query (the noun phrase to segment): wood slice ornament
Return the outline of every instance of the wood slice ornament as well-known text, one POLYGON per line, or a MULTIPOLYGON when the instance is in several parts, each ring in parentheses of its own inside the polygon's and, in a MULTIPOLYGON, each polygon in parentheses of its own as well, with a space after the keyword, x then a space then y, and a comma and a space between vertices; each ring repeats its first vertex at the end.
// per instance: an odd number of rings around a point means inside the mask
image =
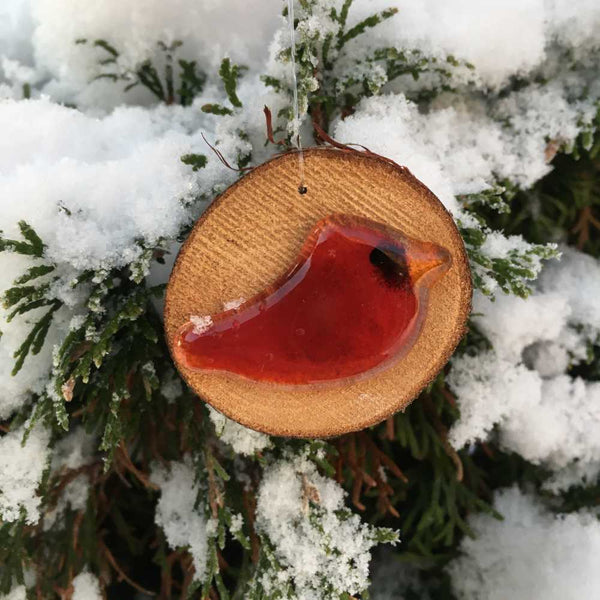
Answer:
POLYGON ((404 168, 370 153, 322 147, 304 150, 305 194, 298 191, 298 155, 293 152, 283 154, 252 170, 218 197, 197 223, 178 255, 166 292, 165 327, 169 349, 182 376, 198 396, 229 417, 246 426, 273 435, 300 437, 328 437, 363 429, 405 408, 445 365, 463 335, 470 309, 472 288, 468 261, 462 239, 452 218, 432 192, 404 168))

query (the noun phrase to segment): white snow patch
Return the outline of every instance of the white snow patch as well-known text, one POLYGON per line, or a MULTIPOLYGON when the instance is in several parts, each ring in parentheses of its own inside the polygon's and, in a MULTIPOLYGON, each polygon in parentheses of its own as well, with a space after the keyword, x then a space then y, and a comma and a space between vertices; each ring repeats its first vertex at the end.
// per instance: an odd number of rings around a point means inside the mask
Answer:
POLYGON ((271 446, 271 441, 268 435, 248 428, 230 419, 210 406, 208 406, 209 414, 210 418, 214 425, 218 437, 224 442, 230 445, 235 452, 244 455, 250 456, 271 446))
POLYGON ((417 3, 406 0, 365 0, 353 4, 347 24, 351 26, 375 12, 394 6, 398 8, 398 14, 377 27, 369 35, 357 38, 350 47, 354 55, 363 53, 366 48, 389 46, 404 48, 417 48, 425 53, 443 58, 449 54, 459 59, 473 64, 481 86, 495 88, 506 84, 513 75, 526 76, 546 60, 548 48, 555 41, 580 50, 589 50, 598 46, 597 30, 600 23, 600 9, 594 0, 586 0, 574 3, 567 0, 509 0, 505 2, 482 2, 475 0, 423 0, 417 3))
POLYGON ((128 264, 140 256, 139 238, 152 245, 162 238, 174 237, 182 226, 190 221, 190 212, 183 203, 210 192, 215 182, 228 177, 210 156, 201 177, 180 161, 181 156, 204 146, 197 128, 209 124, 200 112, 180 107, 158 107, 152 110, 137 108, 121 108, 102 119, 91 118, 75 110, 53 104, 46 100, 0 102, 0 126, 4 132, 0 145, 0 196, 2 200, 2 228, 6 235, 17 235, 17 222, 23 218, 34 228, 47 245, 46 255, 49 260, 69 264, 77 270, 107 268, 128 264), (19 139, 18 146, 10 141, 19 139))
POLYGON ((4 595, 0 595, 0 600, 26 600, 27 596, 26 597, 27 592, 26 587, 23 585, 17 586, 12 588, 8 594, 4 595))
POLYGON ((21 445, 24 432, 23 428, 12 431, 0 438, 0 518, 8 522, 18 520, 23 510, 28 524, 35 524, 39 520, 41 499, 37 494, 37 490, 48 462, 48 445, 50 438, 50 432, 44 427, 38 424, 31 430, 26 445, 21 445))
POLYGON ((102 39, 115 46, 119 53, 115 71, 120 72, 137 66, 147 59, 159 65, 164 64, 164 56, 156 43, 162 42, 168 45, 176 41, 184 42, 177 57, 196 61, 207 74, 216 78, 219 65, 224 56, 229 56, 235 62, 258 68, 267 55, 266 40, 270 39, 279 21, 279 10, 269 3, 258 5, 241 0, 212 0, 201 2, 194 0, 175 0, 165 3, 160 0, 148 0, 141 6, 137 0, 104 0, 98 3, 88 4, 83 11, 77 0, 36 0, 32 10, 34 25, 33 43, 38 67, 50 73, 54 80, 45 89, 60 99, 74 101, 78 104, 100 105, 109 108, 124 102, 156 102, 155 98, 147 91, 136 88, 135 93, 123 94, 126 81, 120 84, 98 81, 89 86, 92 93, 80 94, 98 72, 98 60, 106 57, 106 53, 91 45, 95 40, 102 39), (89 40, 87 45, 79 45, 74 42, 81 38, 89 40))
MULTIPOLYGON (((429 187, 455 216, 460 216, 455 196, 485 191, 497 178, 505 178, 523 187, 528 187, 549 171, 545 156, 548 138, 573 139, 580 130, 579 121, 582 112, 564 100, 566 90, 533 86, 512 94, 498 104, 494 113, 483 102, 450 96, 438 102, 432 110, 422 114, 417 106, 400 94, 379 96, 363 99, 359 104, 356 113, 337 123, 334 133, 336 139, 345 143, 358 143, 409 168, 414 175, 429 187)), ((514 248, 517 238, 510 244, 493 235, 487 243, 495 243, 495 252, 514 248)))
POLYGON ((448 384, 457 396, 461 413, 460 419, 452 426, 449 438, 453 446, 460 448, 469 443, 481 439, 485 439, 496 423, 503 424, 507 419, 536 411, 540 404, 542 381, 538 374, 529 370, 523 365, 517 366, 500 358, 494 352, 485 352, 474 356, 465 355, 454 359, 448 379, 448 384))
POLYGON ((73 580, 73 589, 72 600, 102 600, 103 596, 101 592, 100 585, 97 577, 89 572, 85 571, 78 574, 73 580))
POLYGON ((319 588, 325 585, 331 586, 333 597, 345 592, 355 596, 368 586, 370 551, 375 542, 369 526, 361 522, 358 515, 350 514, 347 519, 341 519, 337 512, 344 509, 345 492, 336 482, 319 474, 313 463, 301 457, 288 460, 279 460, 266 469, 257 496, 256 524, 258 529, 269 538, 274 547, 275 556, 283 568, 278 574, 265 573, 261 581, 267 594, 274 594, 277 589, 285 589, 286 584, 293 584, 298 600, 320 599, 319 588))
POLYGON ((479 293, 474 296, 474 322, 492 344, 494 351, 454 358, 448 381, 457 398, 462 417, 452 427, 450 439, 457 448, 479 439, 486 439, 493 427, 497 426, 500 445, 535 463, 542 464, 555 472, 546 487, 556 490, 584 481, 591 482, 600 471, 600 446, 597 433, 600 429, 600 383, 571 377, 566 373, 569 367, 586 359, 587 344, 600 339, 600 310, 597 299, 600 295, 600 268, 598 260, 567 248, 560 262, 550 262, 544 269, 534 294, 525 300, 501 294, 492 302, 479 293))
POLYGON ((199 492, 199 486, 195 478, 195 473, 190 459, 183 462, 174 462, 167 468, 160 466, 155 466, 152 471, 151 480, 161 488, 161 496, 157 504, 155 520, 157 525, 163 529, 168 543, 171 548, 188 547, 193 559, 193 563, 195 570, 194 579, 201 581, 205 573, 207 557, 207 521, 202 510, 202 504, 196 509, 195 505, 199 492))
POLYGON ((494 505, 505 520, 497 520, 492 515, 480 514, 470 517, 469 522, 476 534, 476 538, 464 537, 461 544, 462 556, 451 562, 448 568, 457 598, 473 600, 529 600, 536 598, 547 600, 578 600, 597 597, 600 589, 600 572, 597 567, 597 558, 600 551, 600 523, 596 515, 585 511, 562 515, 556 515, 544 509, 536 498, 524 494, 516 488, 504 489, 496 495, 494 505))
POLYGON ((593 339, 600 335, 600 261, 590 256, 571 248, 562 248, 562 257, 560 262, 550 262, 542 272, 539 281, 539 287, 543 292, 557 294, 564 298, 569 304, 572 314, 571 321, 584 328, 587 335, 593 339))

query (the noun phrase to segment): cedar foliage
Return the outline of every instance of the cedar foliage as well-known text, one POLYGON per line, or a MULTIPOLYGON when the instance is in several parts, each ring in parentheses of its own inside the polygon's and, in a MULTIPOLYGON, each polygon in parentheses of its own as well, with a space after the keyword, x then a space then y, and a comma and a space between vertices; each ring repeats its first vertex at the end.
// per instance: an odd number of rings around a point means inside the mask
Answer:
MULTIPOLYGON (((141 248, 139 261, 122 270, 82 273, 70 283, 85 290, 87 311, 83 321, 69 332, 57 351, 48 392, 34 397, 11 421, 0 424, 3 432, 42 420, 52 428, 55 441, 79 424, 98 435, 97 460, 81 469, 46 475, 41 487, 42 511, 50 511, 68 482, 81 475, 90 482, 90 496, 83 512, 67 511, 63 528, 45 528, 21 521, 0 524, 0 593, 8 591, 14 582, 24 582, 24 570, 34 568, 36 580, 31 597, 68 598, 73 577, 86 566, 99 575, 108 598, 132 597, 135 590, 167 598, 267 598, 259 583, 262 571, 280 568, 268 539, 254 528, 256 491, 267 456, 261 453, 242 459, 218 440, 204 405, 184 387, 173 403, 161 391, 160 381, 177 378, 164 341, 161 322, 152 301, 163 289, 144 285, 149 263, 162 260, 166 244, 141 248), (216 532, 209 540, 209 558, 205 580, 195 583, 188 549, 171 549, 153 519, 159 491, 150 479, 150 464, 180 459, 190 453, 197 477, 206 491, 197 502, 216 523, 216 532), (231 475, 234 460, 242 462, 251 484, 245 487, 231 475), (242 530, 232 530, 232 514, 244 515, 242 530)), ((443 372, 406 411, 373 428, 326 442, 304 442, 274 439, 267 455, 278 457, 290 450, 305 451, 323 474, 335 479, 348 490, 350 507, 375 524, 382 543, 394 539, 389 529, 400 530, 402 541, 397 556, 426 568, 424 576, 436 583, 441 598, 452 597, 441 567, 456 554, 460 537, 473 535, 465 519, 475 511, 489 511, 492 489, 518 482, 540 487, 547 474, 515 455, 505 454, 492 442, 456 452, 448 443, 447 432, 459 413, 443 372)), ((500 183, 492 192, 462 198, 463 205, 480 221, 481 228, 462 228, 472 263, 478 264, 508 292, 525 296, 532 276, 530 254, 515 254, 502 261, 488 261, 479 250, 488 230, 501 229, 534 242, 531 254, 548 259, 556 253, 550 242, 564 241, 600 257, 600 136, 594 130, 571 150, 555 156, 555 170, 528 192, 509 190, 500 183), (542 195, 541 212, 531 212, 531 197, 542 195)), ((360 98, 380 93, 386 83, 406 73, 417 79, 424 72, 438 73, 437 94, 448 89, 449 72, 460 64, 451 55, 443 62, 407 48, 380 48, 361 60, 360 78, 334 68, 350 42, 396 13, 394 9, 375 14, 349 29, 345 24, 353 0, 346 0, 340 13, 331 14, 340 31, 323 39, 299 37, 297 53, 301 111, 326 131, 333 118, 351 114, 360 98)), ((31 331, 15 355, 15 372, 27 367, 27 356, 39 352, 62 302, 51 294, 57 267, 45 258, 43 241, 27 223, 19 223, 22 240, 0 238, 0 250, 31 256, 37 261, 2 296, 12 315, 33 314, 31 331)), ((160 66, 146 62, 124 75, 111 70, 119 55, 116 45, 104 40, 77 40, 99 53, 99 78, 146 88, 161 102, 189 105, 203 88, 206 76, 195 63, 174 58, 181 43, 159 44, 164 56, 160 66)), ((229 115, 242 105, 236 86, 245 69, 225 58, 219 71, 230 106, 206 103, 201 109, 216 115, 229 115)), ((598 504, 600 482, 553 499, 555 509, 567 511, 598 504)), ((458 352, 473 352, 490 344, 472 327, 458 352)), ((600 379, 600 348, 595 346, 585 370, 588 379, 600 379)), ((179 158, 196 172, 206 167, 206 156, 190 153, 179 158)), ((311 13, 318 0, 305 0, 296 26, 311 13)), ((264 83, 285 94, 285 83, 267 76, 264 83)), ((279 131, 286 131, 291 109, 279 113, 279 131)), ((483 281, 475 274, 475 284, 484 289, 483 281)), ((251 157, 244 155, 237 164, 246 164, 251 157)), ((280 59, 289 61, 289 50, 280 59)))

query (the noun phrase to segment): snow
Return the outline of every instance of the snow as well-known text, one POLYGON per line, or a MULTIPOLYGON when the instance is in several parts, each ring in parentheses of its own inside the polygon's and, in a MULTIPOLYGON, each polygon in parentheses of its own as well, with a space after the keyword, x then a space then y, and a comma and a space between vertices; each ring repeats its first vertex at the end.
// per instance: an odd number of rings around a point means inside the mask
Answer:
MULTIPOLYGON (((280 23, 279 10, 268 3, 260 7, 251 6, 241 0, 199 2, 179 0, 168 5, 153 0, 141 10, 134 0, 109 0, 79 11, 75 0, 31 0, 10 0, 0 13, 1 51, 28 64, 35 54, 38 69, 48 73, 66 91, 82 88, 91 79, 96 56, 94 52, 85 52, 73 42, 79 38, 118 40, 121 54, 119 65, 132 66, 157 55, 156 42, 184 41, 185 58, 193 57, 211 71, 227 52, 234 60, 258 69, 264 59, 267 43, 280 23)), ((416 3, 405 0, 363 0, 353 4, 349 17, 349 27, 374 12, 396 6, 399 10, 398 14, 370 32, 367 44, 418 48, 427 53, 441 56, 450 54, 474 64, 482 84, 494 87, 505 83, 513 74, 525 75, 545 60, 548 47, 554 40, 568 46, 589 48, 598 43, 594 35, 600 22, 600 11, 595 0, 574 3, 563 0, 511 0, 502 3, 492 2, 427 0, 416 3)), ((331 26, 327 18, 316 18, 304 25, 307 35, 331 26)), ((94 95, 108 94, 108 87, 96 81, 94 95)), ((367 42, 359 39, 354 42, 355 48, 367 42)), ((332 3, 322 3, 324 13, 332 3)), ((111 98, 113 104, 123 97, 111 98)))
MULTIPOLYGON (((173 2, 112 0, 82 6, 74 0, 7 0, 0 9, 0 228, 7 237, 18 236, 17 221, 25 219, 47 243, 44 260, 56 263, 58 279, 51 294, 64 300, 40 355, 27 358, 24 369, 13 378, 14 354, 40 313, 32 312, 5 324, 6 311, 0 313, 0 420, 4 421, 46 389, 54 347, 82 319, 81 294, 70 290, 67 283, 82 271, 125 267, 142 256, 142 244, 178 251, 177 237, 237 175, 224 168, 203 142, 201 132, 232 161, 251 152, 254 165, 268 158, 274 150, 265 144, 264 104, 277 116, 288 99, 265 88, 259 78, 266 72, 289 80, 289 65, 273 60, 290 38, 278 4, 225 0, 177 0, 173 2), (121 54, 115 67, 123 76, 147 59, 164 68, 164 56, 157 43, 184 42, 176 57, 196 60, 209 79, 204 90, 191 107, 163 106, 143 87, 124 93, 125 82, 94 81, 102 51, 91 44, 100 37, 115 45, 121 54), (224 55, 249 66, 237 89, 244 106, 225 118, 207 115, 200 110, 205 102, 227 102, 216 72, 224 55), (188 152, 207 155, 207 167, 195 172, 179 158, 188 152), (23 100, 23 83, 32 85, 32 100, 23 100)), ((430 101, 416 101, 438 81, 433 73, 413 82, 408 74, 384 86, 382 95, 361 100, 350 117, 332 123, 331 134, 342 142, 357 142, 406 166, 435 192, 457 220, 471 226, 460 196, 487 191, 502 181, 527 189, 553 168, 547 161, 555 148, 572 142, 591 120, 600 91, 597 75, 600 22, 600 4, 595 0, 508 0, 501 2, 466 0, 356 0, 349 13, 348 28, 375 11, 397 6, 398 14, 345 46, 335 77, 366 73, 379 85, 386 83, 382 67, 355 60, 377 47, 416 48, 443 61, 450 53, 463 65, 452 68, 451 90, 430 101)), ((574 484, 595 482, 600 472, 600 384, 572 376, 570 368, 585 361, 587 345, 600 339, 600 261, 566 248, 562 260, 531 267, 542 274, 527 301, 497 292, 495 303, 478 293, 474 297, 474 324, 492 342, 493 350, 454 357, 448 380, 462 414, 449 434, 456 448, 492 437, 503 448, 552 471, 545 487, 556 494, 574 484)), ((593 561, 600 548, 600 534, 595 516, 585 511, 556 517, 531 496, 512 488, 497 494, 495 504, 506 521, 479 514, 469 518, 479 537, 462 541, 463 556, 449 566, 458 596, 470 600, 504 598, 594 598, 600 585, 593 561)), ((269 594, 291 582, 301 600, 320 598, 320 582, 331 587, 324 598, 343 592, 358 594, 367 586, 373 534, 355 515, 343 520, 344 492, 335 482, 320 475, 305 457, 275 459, 265 452, 265 471, 258 495, 256 526, 271 542, 282 572, 265 571, 261 582, 269 594)), ((0 518, 11 523, 23 513, 28 524, 39 522, 41 498, 36 494, 46 468, 53 476, 91 463, 95 441, 78 428, 50 445, 50 432, 38 424, 21 448, 22 428, 0 437, 0 518)), ((171 548, 189 547, 198 581, 205 572, 209 539, 216 525, 206 517, 203 489, 190 458, 182 462, 153 467, 152 480, 162 489, 155 516, 171 548)), ((219 439, 238 455, 233 468, 239 481, 250 482, 245 458, 270 448, 273 441, 209 409, 219 439)), ((89 490, 85 473, 66 485, 54 509, 44 515, 43 528, 60 525, 65 510, 84 510, 89 490)), ((524 239, 491 231, 480 250, 489 258, 502 258, 529 248, 524 239)), ((297 35, 308 39, 337 29, 329 12, 339 1, 319 2, 316 17, 302 20, 297 35)), ((0 289, 7 289, 33 260, 3 252, 0 256, 0 289)), ((100 599, 99 580, 85 570, 74 579, 74 600, 100 599)), ((417 585, 414 571, 395 570, 402 585, 382 593, 398 598, 417 585)), ((181 381, 168 373, 161 382, 161 392, 173 403, 182 395, 181 381)), ((148 283, 165 282, 173 263, 151 269, 148 283)), ((23 600, 26 588, 15 586, 7 598, 23 600)), ((241 530, 243 515, 233 514, 231 531, 241 530)), ((234 310, 240 300, 223 298, 225 310, 234 310)), ((303 123, 303 136, 310 139, 310 125, 303 123)))
POLYGON ((452 362, 452 368, 448 378, 448 384, 457 396, 460 413, 460 418, 452 427, 449 438, 452 445, 458 449, 478 439, 486 439, 495 424, 501 424, 511 415, 533 413, 541 401, 541 380, 535 372, 529 371, 524 365, 517 365, 501 360, 493 351, 472 356, 466 355, 455 358, 452 362))
MULTIPOLYGON (((208 197, 234 179, 205 146, 199 133, 218 143, 230 160, 254 147, 254 159, 260 163, 271 151, 264 148, 263 104, 268 104, 275 115, 283 105, 282 97, 265 89, 258 77, 267 43, 257 41, 256 33, 262 31, 268 37, 279 25, 282 44, 286 38, 285 23, 270 8, 250 9, 236 1, 202 4, 181 0, 174 6, 140 10, 134 2, 109 2, 80 11, 56 10, 56 0, 12 1, 3 9, 5 79, 22 84, 26 67, 44 74, 48 96, 29 101, 4 100, 0 105, 0 196, 2 203, 0 226, 6 235, 14 235, 20 218, 29 222, 47 243, 47 259, 56 262, 65 281, 81 270, 125 266, 141 256, 140 240, 151 246, 163 239, 170 240, 206 206, 197 198, 208 197), (94 39, 111 36, 122 41, 120 64, 124 69, 157 54, 156 41, 181 39, 190 44, 187 52, 213 68, 222 54, 220 24, 226 24, 227 42, 232 61, 242 57, 252 70, 240 83, 239 94, 246 106, 230 117, 213 117, 198 110, 203 103, 223 96, 211 82, 193 107, 121 106, 107 113, 104 92, 89 83, 93 49, 72 43, 79 36, 94 39), (52 102, 52 86, 68 101, 78 101, 68 89, 86 90, 86 100, 78 111, 52 102), (178 158, 193 151, 207 155, 207 167, 195 173, 178 158), (253 27, 236 29, 235 23, 251 10, 253 27), (228 18, 231 10, 238 11, 234 22, 228 18), (201 50, 196 47, 199 34, 203 34, 201 50), (247 132, 248 140, 240 139, 238 131, 247 132)), ((569 80, 530 85, 488 105, 480 99, 446 94, 425 113, 400 93, 363 100, 354 115, 337 124, 333 134, 341 140, 359 142, 408 166, 436 193, 457 218, 466 219, 455 196, 486 190, 502 176, 526 187, 549 170, 544 158, 548 139, 572 139, 590 110, 571 99, 573 74, 569 80)), ((371 45, 383 40, 413 42, 442 52, 451 51, 484 66, 491 56, 513 75, 520 69, 506 52, 497 53, 493 35, 462 36, 465 28, 485 32, 493 21, 496 34, 502 23, 514 30, 515 22, 529 30, 515 54, 526 66, 542 61, 549 30, 556 39, 564 23, 587 27, 585 18, 562 5, 537 11, 539 3, 494 6, 492 14, 470 2, 458 2, 451 11, 438 1, 419 5, 399 1, 400 12, 364 37, 371 45)), ((12 354, 26 334, 29 315, 4 328, 3 346, 0 352, 0 378, 7 392, 0 402, 0 417, 6 417, 30 398, 31 392, 41 392, 50 365, 48 349, 64 335, 64 328, 54 328, 41 356, 27 358, 27 369, 11 378, 12 354)), ((490 256, 524 245, 519 241, 490 236, 483 249, 490 256)), ((330 5, 323 5, 322 17, 302 22, 307 36, 332 23, 324 16, 330 5)), ((24 264, 21 256, 1 256, 2 273, 19 273, 24 264)), ((352 6, 349 24, 380 5, 365 0, 352 6)), ((115 91, 114 102, 126 98, 115 91)), ((65 297, 64 284, 55 294, 65 297)), ((71 297, 70 306, 77 307, 77 297, 71 297)), ((99 85, 119 87, 106 81, 99 85)), ((591 5, 585 9, 596 15, 591 5)))
POLYGON ((169 468, 157 466, 153 469, 151 480, 161 488, 161 495, 157 505, 155 519, 157 525, 163 529, 168 543, 171 548, 188 547, 193 560, 193 564, 195 571, 194 578, 200 582, 205 572, 208 548, 207 535, 207 520, 202 512, 202 503, 197 509, 195 505, 200 490, 190 459, 183 462, 172 462, 169 468))
POLYGON ((534 293, 531 297, 525 299, 500 293, 493 302, 481 294, 475 294, 473 304, 473 312, 479 316, 475 317, 475 323, 492 343, 496 352, 501 358, 518 363, 525 348, 537 341, 546 340, 557 340, 566 326, 572 311, 567 298, 563 294, 553 293, 534 293))
POLYGON ((242 531, 244 520, 242 514, 232 514, 231 519, 230 530, 233 535, 242 531))
POLYGON ((218 437, 224 442, 230 445, 234 452, 244 455, 251 456, 271 446, 271 441, 268 435, 252 430, 230 419, 213 408, 209 406, 208 408, 210 418, 214 425, 218 437))
POLYGON ((561 375, 543 382, 541 392, 541 402, 536 411, 513 417, 503 433, 503 443, 533 462, 543 462, 553 468, 564 468, 572 462, 577 461, 584 464, 597 459, 600 451, 600 440, 597 435, 600 427, 600 382, 586 383, 583 379, 561 375))
POLYGON ((38 68, 49 74, 52 79, 46 87, 47 92, 56 95, 60 100, 70 99, 80 105, 102 105, 108 109, 124 101, 149 103, 155 101, 148 92, 136 88, 135 93, 123 94, 125 83, 117 86, 105 81, 97 81, 82 93, 96 74, 98 57, 105 58, 105 54, 88 46, 76 45, 75 40, 84 38, 92 41, 103 39, 115 45, 120 53, 117 68, 122 71, 133 68, 148 59, 160 63, 161 55, 156 42, 171 44, 175 41, 184 42, 178 56, 190 60, 196 60, 210 75, 215 76, 222 58, 228 54, 233 61, 256 67, 264 60, 267 48, 264 40, 270 39, 278 22, 278 12, 268 2, 261 6, 254 6, 242 0, 213 0, 198 3, 194 0, 177 0, 167 3, 156 0, 144 3, 143 7, 135 0, 110 0, 88 6, 83 11, 76 0, 34 0, 32 14, 34 29, 32 42, 38 68))
POLYGON ((462 97, 445 96, 430 112, 422 113, 416 104, 401 94, 391 94, 364 99, 359 103, 356 113, 337 123, 334 133, 336 139, 345 143, 360 143, 372 150, 410 168, 411 172, 431 189, 455 216, 460 216, 456 195, 477 193, 489 189, 496 179, 506 179, 522 187, 528 187, 549 171, 545 156, 548 138, 573 139, 582 128, 578 124, 582 114, 590 118, 588 107, 567 106, 563 90, 533 86, 507 96, 490 111, 482 100, 465 101, 462 97))
POLYGON ((448 383, 456 393, 462 416, 450 432, 450 442, 458 448, 478 439, 486 440, 495 425, 497 429, 500 443, 505 449, 516 452, 531 462, 541 464, 559 473, 547 486, 551 489, 563 489, 586 480, 591 483, 600 471, 598 429, 600 425, 600 382, 589 383, 579 378, 572 378, 566 375, 556 375, 543 380, 541 374, 520 364, 515 365, 490 353, 474 357, 465 356, 454 360, 448 383))
POLYGON ((72 600, 102 600, 103 596, 101 592, 99 582, 96 576, 86 571, 79 573, 72 581, 73 589, 72 600))
POLYGON ((600 522, 595 514, 585 511, 557 515, 547 510, 533 497, 512 487, 497 493, 493 507, 505 518, 500 521, 489 515, 479 514, 468 519, 476 534, 475 540, 465 536, 461 544, 462 556, 450 563, 449 570, 458 600, 530 600, 537 597, 546 600, 579 600, 585 598, 596 598, 600 589, 600 573, 597 567, 597 557, 600 550, 600 522))
POLYGON ((590 256, 569 248, 564 248, 560 263, 549 263, 539 280, 539 288, 547 293, 556 293, 567 299, 572 312, 572 321, 583 328, 588 336, 592 339, 600 335, 600 304, 598 300, 600 296, 600 261, 590 256))
MULTIPOLYGON (((180 156, 190 152, 207 152, 197 128, 210 129, 212 120, 195 108, 165 107, 146 109, 135 107, 117 109, 107 117, 97 118, 41 99, 32 101, 0 101, 0 125, 4 132, 0 144, 0 226, 5 236, 19 238, 17 223, 22 219, 28 222, 46 242, 46 260, 56 262, 61 276, 55 294, 76 309, 78 298, 69 288, 69 282, 84 269, 108 269, 126 265, 141 257, 140 239, 151 245, 172 237, 207 205, 196 200, 203 194, 211 195, 214 185, 234 178, 210 152, 207 167, 197 174, 180 161, 180 156), (185 202, 196 202, 191 209, 185 202)), ((0 350, 0 380, 5 391, 0 402, 0 418, 6 418, 34 393, 43 391, 51 363, 51 347, 65 335, 71 314, 61 310, 40 356, 26 358, 26 367, 15 377, 10 376, 14 363, 13 354, 28 333, 32 320, 44 313, 40 310, 18 317, 10 324, 2 323, 3 338, 0 350)), ((0 283, 5 290, 31 263, 18 254, 1 253, 0 258, 0 283)), ((235 153, 238 143, 220 124, 222 148, 235 153)))
POLYGON ((182 395, 183 391, 183 386, 180 379, 174 372, 170 372, 166 377, 163 377, 160 388, 161 393, 169 402, 173 402, 182 395))
POLYGON ((212 156, 200 177, 179 160, 183 154, 207 149, 195 128, 208 126, 198 111, 163 106, 148 110, 137 107, 117 109, 104 119, 93 118, 71 109, 51 103, 47 98, 33 101, 4 101, 0 106, 0 126, 5 133, 0 144, 0 193, 3 200, 2 224, 6 235, 16 235, 16 224, 20 218, 26 220, 47 243, 47 259, 67 264, 78 270, 108 268, 129 264, 142 254, 136 240, 142 239, 155 245, 161 237, 174 237, 182 226, 190 221, 190 213, 183 203, 210 191, 216 180, 227 176, 212 156), (17 147, 10 141, 15 139, 21 140, 17 147))
POLYGON ((27 591, 25 586, 24 585, 13 587, 9 593, 5 595, 0 595, 0 600, 26 600, 26 595, 27 591))
POLYGON ((71 431, 54 446, 51 467, 53 472, 57 472, 63 469, 70 470, 74 470, 91 463, 94 458, 95 443, 96 441, 95 436, 87 433, 82 425, 71 431))
POLYGON ((18 520, 23 511, 27 524, 35 524, 39 520, 41 499, 36 493, 47 465, 50 434, 48 430, 39 424, 34 426, 30 433, 26 444, 22 447, 22 441, 24 432, 23 428, 12 431, 0 438, 0 519, 10 522, 18 520))
POLYGON ((576 3, 566 0, 551 0, 546 2, 548 13, 548 31, 549 35, 564 44, 574 46, 576 50, 580 48, 598 48, 600 44, 597 37, 598 28, 600 24, 600 8, 596 0, 580 0, 576 3))
POLYGON ((420 2, 405 0, 365 0, 353 4, 347 25, 351 26, 376 11, 394 6, 398 8, 398 14, 373 30, 368 42, 358 39, 355 44, 359 47, 366 44, 377 47, 382 45, 417 48, 428 54, 443 56, 450 54, 458 58, 472 63, 482 86, 496 88, 507 83, 512 76, 526 76, 546 59, 549 46, 557 40, 568 46, 590 49, 598 45, 597 28, 600 21, 600 9, 594 0, 574 3, 567 0, 508 0, 503 2, 468 0, 424 0, 420 2))
POLYGON ((597 299, 600 295, 600 266, 597 260, 574 250, 565 249, 561 261, 550 262, 543 270, 534 294, 526 300, 499 294, 494 302, 476 293, 474 300, 474 323, 493 345, 493 351, 456 357, 447 382, 456 394, 461 414, 450 433, 450 440, 457 448, 479 439, 486 439, 495 426, 501 445, 532 462, 544 465, 557 473, 547 484, 550 489, 558 490, 583 481, 591 482, 600 471, 598 432, 600 425, 600 383, 571 377, 567 372, 570 366, 587 360, 587 343, 600 339, 600 312, 597 299))
POLYGON ((344 508, 345 492, 336 482, 319 474, 312 462, 302 456, 276 461, 266 469, 258 491, 256 513, 256 528, 268 537, 274 548, 275 556, 284 569, 276 574, 265 573, 261 580, 267 594, 275 595, 276 590, 285 589, 288 584, 294 584, 296 596, 299 600, 338 596, 344 592, 354 595, 366 588, 368 584, 370 550, 375 544, 370 526, 362 523, 356 513, 342 519, 340 513, 344 508), (329 593, 320 590, 321 586, 329 593))
POLYGON ((31 38, 33 27, 30 11, 30 0, 10 0, 7 2, 3 2, 0 8, 0 55, 4 56, 10 59, 19 59, 22 61, 30 61, 32 57, 31 46, 31 38))

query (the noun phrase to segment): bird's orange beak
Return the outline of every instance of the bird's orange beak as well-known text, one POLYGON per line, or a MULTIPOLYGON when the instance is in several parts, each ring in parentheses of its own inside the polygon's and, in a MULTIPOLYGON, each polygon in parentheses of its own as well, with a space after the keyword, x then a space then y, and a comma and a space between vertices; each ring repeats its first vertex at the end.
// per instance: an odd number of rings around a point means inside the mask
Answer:
POLYGON ((413 284, 426 275, 429 285, 438 280, 451 266, 452 260, 450 253, 444 248, 436 244, 427 242, 419 242, 421 243, 411 244, 407 253, 408 270, 413 284))

